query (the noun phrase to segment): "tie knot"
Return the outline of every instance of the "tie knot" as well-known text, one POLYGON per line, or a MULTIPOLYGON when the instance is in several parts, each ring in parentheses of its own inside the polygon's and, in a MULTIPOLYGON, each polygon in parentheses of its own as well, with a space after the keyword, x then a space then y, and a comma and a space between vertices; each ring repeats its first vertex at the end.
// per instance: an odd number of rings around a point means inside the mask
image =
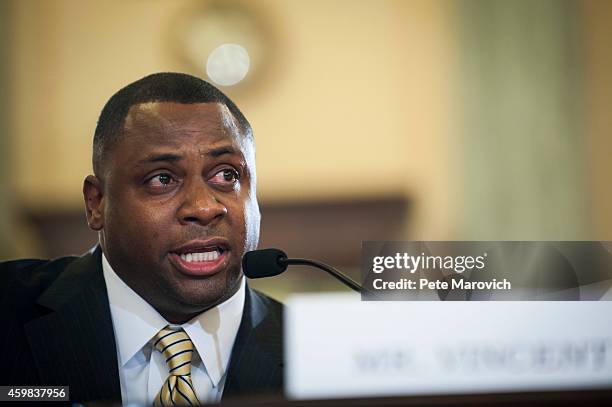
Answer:
POLYGON ((167 326, 158 333, 154 338, 154 347, 161 352, 164 357, 169 368, 169 374, 176 376, 190 375, 193 344, 186 332, 181 329, 174 329, 167 326))

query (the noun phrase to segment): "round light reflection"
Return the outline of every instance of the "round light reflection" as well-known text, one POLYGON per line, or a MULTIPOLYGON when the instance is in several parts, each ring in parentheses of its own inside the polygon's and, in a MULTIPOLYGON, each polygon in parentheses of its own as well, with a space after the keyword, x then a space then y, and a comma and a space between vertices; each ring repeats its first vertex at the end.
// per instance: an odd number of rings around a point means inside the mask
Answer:
POLYGON ((210 54, 207 61, 206 70, 208 76, 215 84, 223 86, 231 86, 237 84, 245 78, 249 70, 250 64, 250 58, 245 48, 237 44, 231 44, 223 44, 214 49, 210 54))

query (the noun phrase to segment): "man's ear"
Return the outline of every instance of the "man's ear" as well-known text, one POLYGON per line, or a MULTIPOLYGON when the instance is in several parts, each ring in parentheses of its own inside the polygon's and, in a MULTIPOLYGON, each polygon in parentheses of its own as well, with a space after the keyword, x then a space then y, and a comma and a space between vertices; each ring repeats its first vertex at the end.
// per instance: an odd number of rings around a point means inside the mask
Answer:
POLYGON ((104 225, 104 201, 102 181, 94 175, 88 175, 85 179, 83 185, 83 194, 85 203, 88 226, 94 231, 98 231, 102 229, 104 225))

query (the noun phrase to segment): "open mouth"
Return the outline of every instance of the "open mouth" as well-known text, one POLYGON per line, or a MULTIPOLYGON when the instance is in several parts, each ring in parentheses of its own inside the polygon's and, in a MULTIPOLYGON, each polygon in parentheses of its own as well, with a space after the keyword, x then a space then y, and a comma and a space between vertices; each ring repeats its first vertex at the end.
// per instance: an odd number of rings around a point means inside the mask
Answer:
POLYGON ((184 261, 189 263, 196 262, 212 261, 216 260, 221 256, 223 252, 223 248, 215 248, 207 251, 184 253, 179 254, 180 258, 184 261))
POLYGON ((203 245, 191 244, 170 253, 170 261, 179 271, 185 274, 195 276, 206 276, 215 274, 222 270, 225 266, 229 251, 225 245, 220 245, 213 244, 205 246, 203 245))

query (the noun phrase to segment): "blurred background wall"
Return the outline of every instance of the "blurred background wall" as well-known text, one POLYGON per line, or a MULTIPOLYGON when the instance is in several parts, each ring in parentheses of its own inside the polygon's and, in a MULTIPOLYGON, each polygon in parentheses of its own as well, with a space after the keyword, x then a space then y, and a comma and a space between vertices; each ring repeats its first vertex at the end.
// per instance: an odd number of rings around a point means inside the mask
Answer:
MULTIPOLYGON (((263 215, 261 246, 279 246, 295 257, 312 257, 338 265, 358 278, 361 240, 489 240, 612 240, 612 118, 612 2, 593 0, 324 0, 200 1, 128 0, 96 1, 62 0, 0 0, 1 39, 0 98, 0 181, 0 253, 1 259, 83 253, 97 238, 86 228, 81 191, 82 179, 91 172, 91 141, 98 114, 108 98, 126 84, 156 71, 183 71, 207 79, 206 59, 215 46, 237 42, 249 52, 251 65, 246 78, 234 86, 220 87, 239 105, 253 126, 257 144, 258 193, 263 215)), ((334 282, 310 270, 295 270, 280 278, 256 284, 281 299, 289 291, 344 289, 334 282)))

